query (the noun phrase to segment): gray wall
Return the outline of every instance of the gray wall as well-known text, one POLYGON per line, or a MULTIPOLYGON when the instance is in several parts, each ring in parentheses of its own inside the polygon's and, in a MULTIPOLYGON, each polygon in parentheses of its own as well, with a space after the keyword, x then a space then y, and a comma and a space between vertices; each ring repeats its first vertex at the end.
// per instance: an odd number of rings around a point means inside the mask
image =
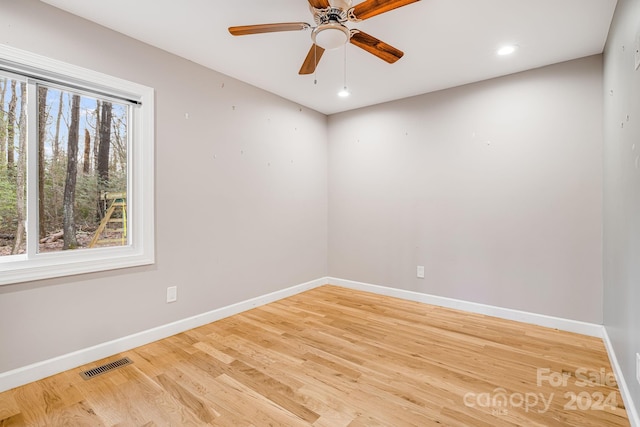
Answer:
POLYGON ((640 352, 640 70, 635 72, 634 53, 634 42, 640 31, 640 2, 633 0, 618 0, 617 6, 604 54, 604 97, 605 101, 604 134, 604 323, 627 382, 636 407, 640 409, 640 386, 636 380, 635 354, 640 352))
POLYGON ((329 274, 336 277, 588 322, 602 323, 602 59, 600 55, 329 117, 329 274), (425 265, 426 279, 416 279, 416 265, 425 265))
POLYGON ((63 12, 34 0, 0 0, 0 43, 9 45, 156 88, 156 265, 152 266, 0 287, 0 372, 23 366, 305 282, 327 275, 327 192, 326 117, 295 104, 63 12), (178 285, 178 303, 165 303, 167 286, 178 285))

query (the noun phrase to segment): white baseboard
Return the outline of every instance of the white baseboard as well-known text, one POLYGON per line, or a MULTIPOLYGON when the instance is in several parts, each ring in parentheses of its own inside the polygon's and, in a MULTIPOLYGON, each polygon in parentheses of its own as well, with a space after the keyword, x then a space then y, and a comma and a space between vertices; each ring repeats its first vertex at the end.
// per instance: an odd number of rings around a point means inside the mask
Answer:
POLYGON ((632 427, 640 427, 640 417, 636 408, 630 391, 625 380, 621 367, 618 362, 614 349, 605 327, 604 329, 603 334, 603 340, 615 375, 619 390, 622 396, 629 420, 632 427))
POLYGON ((423 303, 461 310, 469 312, 532 324, 595 337, 602 338, 603 325, 601 325, 567 319, 494 306, 426 294, 394 288, 342 279, 329 277, 327 281, 338 286, 380 294, 423 303))
POLYGON ((0 373, 0 392, 8 390, 104 358, 201 326, 244 311, 300 293, 327 283, 326 277, 308 282, 234 304, 134 334, 47 360, 39 362, 9 371, 0 373))

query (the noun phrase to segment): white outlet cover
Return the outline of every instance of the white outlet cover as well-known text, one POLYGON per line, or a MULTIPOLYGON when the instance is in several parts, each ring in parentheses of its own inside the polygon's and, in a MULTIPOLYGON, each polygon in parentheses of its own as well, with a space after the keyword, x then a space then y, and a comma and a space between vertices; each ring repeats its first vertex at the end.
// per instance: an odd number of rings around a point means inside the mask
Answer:
POLYGON ((167 287, 167 303, 174 302, 177 300, 177 286, 167 287))
POLYGON ((417 278, 424 278, 425 276, 425 270, 424 266, 417 266, 417 278))

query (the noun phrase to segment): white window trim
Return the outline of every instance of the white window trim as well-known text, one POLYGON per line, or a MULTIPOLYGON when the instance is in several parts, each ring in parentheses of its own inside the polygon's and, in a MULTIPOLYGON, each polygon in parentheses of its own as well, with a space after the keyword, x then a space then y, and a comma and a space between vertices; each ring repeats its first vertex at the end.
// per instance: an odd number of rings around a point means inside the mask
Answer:
MULTIPOLYGON (((134 142, 129 150, 128 196, 127 204, 130 235, 130 245, 119 247, 97 248, 37 254, 31 250, 29 254, 0 257, 0 286, 36 280, 153 264, 155 260, 154 167, 155 158, 154 149, 154 92, 152 88, 4 45, 0 44, 0 66, 10 72, 46 78, 54 77, 80 88, 105 91, 142 104, 132 109, 130 131, 134 142)), ((27 218, 33 218, 37 207, 37 162, 32 159, 37 156, 29 155, 27 167, 27 183, 28 187, 27 206, 27 218)), ((31 249, 38 240, 37 224, 32 221, 27 223, 27 236, 31 249)), ((30 93, 29 104, 35 106, 36 93, 30 93)), ((35 135, 36 129, 28 128, 28 135, 35 135)), ((35 138, 29 137, 28 144, 32 145, 35 138)))

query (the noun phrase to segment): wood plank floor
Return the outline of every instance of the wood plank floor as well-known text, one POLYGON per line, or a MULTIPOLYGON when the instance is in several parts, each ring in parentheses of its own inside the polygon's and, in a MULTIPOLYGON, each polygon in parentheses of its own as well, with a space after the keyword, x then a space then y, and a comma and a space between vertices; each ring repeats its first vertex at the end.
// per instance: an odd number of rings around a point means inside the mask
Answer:
POLYGON ((331 286, 325 286, 84 366, 0 394, 0 426, 277 426, 492 426, 629 426, 628 419, 601 339, 331 286), (85 381, 78 373, 125 356, 135 363, 85 381))

